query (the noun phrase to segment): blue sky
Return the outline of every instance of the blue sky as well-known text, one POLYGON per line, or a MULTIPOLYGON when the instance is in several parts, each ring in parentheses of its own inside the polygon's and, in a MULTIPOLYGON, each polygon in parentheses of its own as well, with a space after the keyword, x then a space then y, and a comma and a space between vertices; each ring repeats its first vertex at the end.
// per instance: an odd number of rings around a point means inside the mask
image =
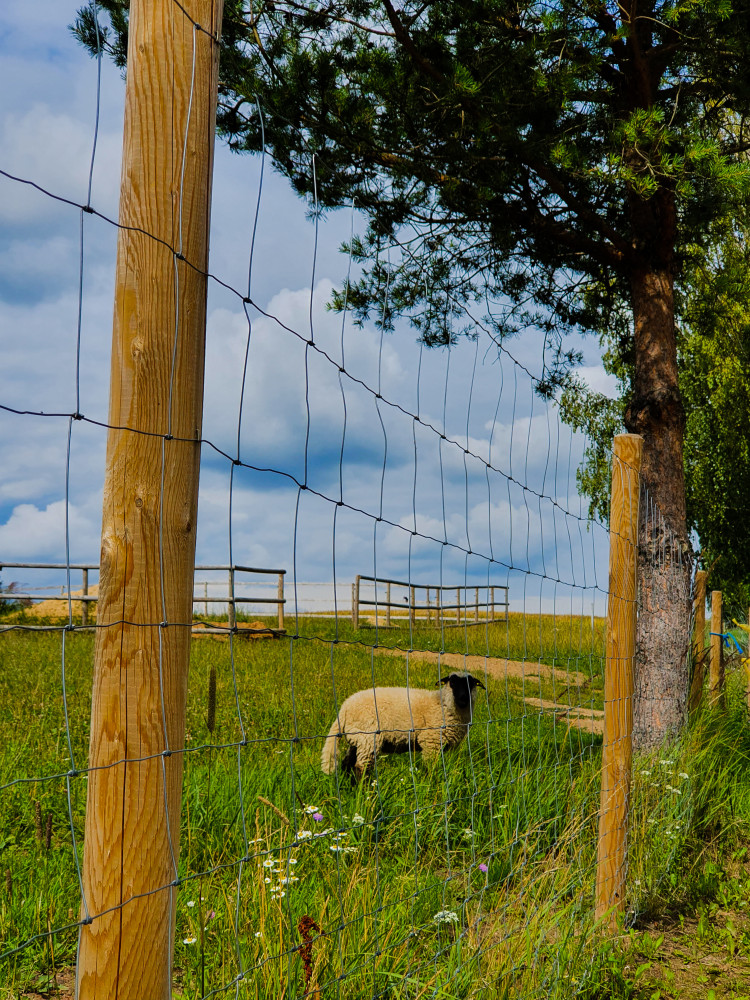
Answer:
MULTIPOLYGON (((253 297, 277 321, 253 315, 247 386, 240 437, 242 460, 255 468, 235 470, 231 550, 237 563, 295 569, 299 580, 352 580, 355 574, 382 573, 423 583, 510 582, 512 602, 590 606, 595 570, 604 589, 605 533, 578 520, 586 508, 575 492, 575 469, 582 447, 533 393, 529 378, 482 335, 447 352, 421 350, 409 327, 387 336, 343 322, 345 375, 341 376, 342 317, 325 309, 330 293, 346 273, 347 262, 337 249, 353 224, 349 211, 334 213, 319 225, 314 287, 311 293, 315 231, 302 203, 266 162, 253 265, 253 297), (300 496, 293 480, 302 481, 306 438, 309 489, 300 496), (316 349, 306 349, 311 302, 316 349), (379 370, 383 400, 375 400, 379 370)), ((116 228, 96 217, 81 212, 0 176, 0 333, 3 355, 0 402, 16 409, 68 414, 76 411, 79 281, 82 273, 80 411, 91 420, 106 421, 116 228)), ((67 31, 76 3, 6 0, 0 11, 0 168, 78 203, 86 201, 97 104, 97 66, 67 31)), ((105 430, 86 421, 73 423, 67 487, 68 418, 1 413, 0 561, 64 561, 66 488, 72 561, 98 561, 105 430)), ((209 291, 204 437, 229 454, 236 448, 241 377, 249 326, 239 299, 212 282, 209 291)), ((259 157, 237 157, 217 143, 209 270, 237 290, 245 290, 260 171, 259 157)), ((99 129, 92 179, 92 204, 104 215, 117 218, 124 84, 118 69, 102 61, 99 129)), ((197 562, 226 563, 229 558, 229 462, 205 447, 201 475, 197 562)), ((531 371, 540 372, 541 338, 532 331, 508 343, 508 350, 531 371)), ((593 341, 584 341, 586 379, 598 388, 611 389, 593 341)), ((2 579, 40 585, 53 578, 6 570, 2 579)))

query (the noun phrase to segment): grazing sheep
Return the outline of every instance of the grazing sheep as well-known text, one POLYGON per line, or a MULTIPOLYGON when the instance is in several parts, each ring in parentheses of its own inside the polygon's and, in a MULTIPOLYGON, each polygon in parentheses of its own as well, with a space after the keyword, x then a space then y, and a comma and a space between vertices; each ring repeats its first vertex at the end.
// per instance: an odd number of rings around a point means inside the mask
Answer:
POLYGON ((454 672, 442 679, 443 688, 439 691, 411 688, 381 687, 356 692, 344 701, 324 743, 321 764, 324 773, 333 774, 338 764, 338 740, 345 740, 347 749, 340 766, 345 770, 354 770, 359 778, 373 765, 376 755, 421 750, 427 760, 436 757, 442 748, 456 747, 464 738, 472 719, 477 687, 485 686, 471 674, 454 672))

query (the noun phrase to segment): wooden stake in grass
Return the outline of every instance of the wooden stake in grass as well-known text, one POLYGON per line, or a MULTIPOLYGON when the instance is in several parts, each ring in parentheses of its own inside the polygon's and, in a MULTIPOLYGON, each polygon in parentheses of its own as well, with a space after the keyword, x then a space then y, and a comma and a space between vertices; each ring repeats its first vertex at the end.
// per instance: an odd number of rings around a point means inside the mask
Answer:
POLYGON ((213 735, 216 719, 216 667, 213 662, 209 669, 209 673, 207 699, 207 713, 206 724, 208 732, 213 735))
POLYGON ((596 887, 596 919, 607 918, 610 927, 615 927, 617 914, 623 908, 627 855, 628 810, 631 779, 635 640, 637 615, 636 593, 637 548, 642 437, 628 434, 615 436, 612 473, 610 532, 609 584, 606 650, 604 737, 596 887))
POLYGON ((185 711, 191 627, 203 387, 210 197, 222 0, 131 0, 118 246, 97 631, 94 667, 83 877, 82 929, 77 976, 77 1000, 167 1000, 171 995, 185 711))
POLYGON ((705 643, 705 612, 707 571, 703 570, 696 571, 695 584, 694 609, 694 622, 692 648, 693 674, 689 697, 689 712, 693 713, 699 707, 704 683, 706 652, 705 643))
POLYGON ((709 701, 712 706, 724 706, 724 675, 723 642, 721 637, 723 616, 722 607, 722 591, 712 591, 711 598, 710 676, 709 681, 709 701))
POLYGON ((37 843, 41 846, 44 842, 44 835, 42 823, 42 814, 40 800, 34 800, 34 820, 35 832, 37 843))

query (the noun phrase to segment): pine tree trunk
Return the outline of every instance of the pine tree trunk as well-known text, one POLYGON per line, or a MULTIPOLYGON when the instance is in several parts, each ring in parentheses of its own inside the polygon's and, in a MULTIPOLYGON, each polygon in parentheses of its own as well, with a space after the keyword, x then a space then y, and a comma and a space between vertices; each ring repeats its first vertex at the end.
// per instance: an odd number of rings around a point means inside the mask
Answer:
POLYGON ((644 267, 631 274, 633 301, 635 361, 632 399, 625 418, 627 430, 644 436, 640 509, 638 587, 639 610, 635 670, 634 722, 633 745, 640 749, 650 748, 679 733, 686 721, 689 683, 687 657, 690 635, 691 591, 691 562, 687 537, 683 453, 684 413, 679 391, 674 313, 674 288, 671 268, 644 267))

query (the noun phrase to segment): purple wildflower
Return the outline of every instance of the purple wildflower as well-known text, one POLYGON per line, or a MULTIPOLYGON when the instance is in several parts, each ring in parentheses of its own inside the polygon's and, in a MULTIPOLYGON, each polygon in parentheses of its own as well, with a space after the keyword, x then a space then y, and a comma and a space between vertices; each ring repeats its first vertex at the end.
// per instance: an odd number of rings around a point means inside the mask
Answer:
POLYGON ((313 814, 313 819, 317 822, 321 822, 324 818, 322 813, 318 812, 317 812, 313 814))
POLYGON ((480 863, 478 866, 479 870, 485 874, 488 870, 488 866, 484 863, 480 863))

